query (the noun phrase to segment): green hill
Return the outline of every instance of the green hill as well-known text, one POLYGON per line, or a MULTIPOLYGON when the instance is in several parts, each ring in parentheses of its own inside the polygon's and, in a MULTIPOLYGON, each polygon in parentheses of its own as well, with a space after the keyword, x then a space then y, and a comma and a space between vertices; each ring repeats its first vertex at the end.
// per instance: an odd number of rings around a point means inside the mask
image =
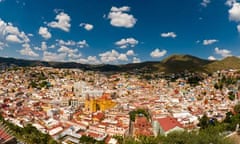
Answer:
POLYGON ((212 72, 225 69, 240 69, 240 58, 233 56, 229 57, 227 57, 224 59, 219 61, 215 61, 204 66, 204 70, 205 68, 208 72, 212 72))

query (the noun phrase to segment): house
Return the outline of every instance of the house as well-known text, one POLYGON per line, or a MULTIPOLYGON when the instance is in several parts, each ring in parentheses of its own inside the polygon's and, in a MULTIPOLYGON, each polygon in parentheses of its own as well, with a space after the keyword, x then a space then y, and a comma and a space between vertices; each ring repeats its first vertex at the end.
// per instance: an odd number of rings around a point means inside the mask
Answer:
POLYGON ((0 123, 0 144, 17 144, 16 138, 12 136, 10 131, 4 124, 0 123))
POLYGON ((145 116, 136 116, 134 124, 133 133, 133 135, 137 137, 140 136, 153 136, 152 126, 151 124, 145 116))
POLYGON ((184 131, 184 129, 182 125, 182 124, 179 123, 175 118, 167 116, 167 117, 157 119, 153 121, 153 132, 155 136, 159 135, 157 134, 166 135, 171 132, 176 131, 184 131))

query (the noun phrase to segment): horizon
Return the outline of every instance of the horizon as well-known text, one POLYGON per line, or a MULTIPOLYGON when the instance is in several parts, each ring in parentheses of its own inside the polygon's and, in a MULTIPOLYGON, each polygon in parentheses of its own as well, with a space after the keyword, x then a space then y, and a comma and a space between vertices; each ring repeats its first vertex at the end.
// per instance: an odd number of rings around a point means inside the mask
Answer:
POLYGON ((181 1, 173 0, 166 1, 150 0, 142 5, 138 2, 129 0, 117 1, 112 0, 98 4, 98 0, 82 1, 84 0, 66 1, 39 1, 0 0, 0 32, 0 56, 4 57, 29 60, 49 61, 60 62, 74 62, 84 64, 107 64, 116 65, 129 64, 143 62, 152 62, 160 61, 170 56, 178 54, 195 56, 202 59, 215 60, 220 60, 230 56, 240 56, 240 0, 201 0, 191 1, 185 0, 181 1))
MULTIPOLYGON (((83 63, 71 61, 47 61, 35 59, 26 59, 22 58, 8 57, 1 57, 0 55, 0 58, 13 59, 17 60, 30 61, 48 62, 59 63, 74 63, 88 65, 110 65, 117 66, 122 65, 135 64, 139 64, 137 63, 133 63, 117 64, 101 63, 95 64, 83 63)), ((158 60, 153 61, 155 60, 151 61, 142 61, 138 63, 142 63, 155 62, 161 62, 171 57, 176 56, 185 56, 194 57, 198 59, 205 60, 210 61, 208 62, 221 61, 228 58, 232 57, 240 59, 240 57, 234 56, 229 56, 225 57, 222 59, 211 60, 198 57, 193 55, 185 54, 173 54, 171 55, 170 55, 166 57, 163 59, 156 61, 158 60)))

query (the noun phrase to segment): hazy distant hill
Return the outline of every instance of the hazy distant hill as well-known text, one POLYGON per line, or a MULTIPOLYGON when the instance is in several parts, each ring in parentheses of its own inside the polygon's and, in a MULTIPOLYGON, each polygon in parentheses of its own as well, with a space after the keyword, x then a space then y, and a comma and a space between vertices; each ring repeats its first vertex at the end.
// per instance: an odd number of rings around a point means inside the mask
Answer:
POLYGON ((188 55, 173 55, 169 57, 168 57, 161 61, 136 63, 136 64, 114 65, 105 64, 97 65, 93 65, 83 64, 71 62, 47 62, 35 60, 26 60, 10 58, 0 58, 0 65, 1 67, 12 66, 20 66, 24 67, 29 66, 42 66, 58 68, 78 68, 84 70, 89 70, 105 72, 121 72, 126 71, 131 72, 135 71, 142 72, 155 72, 176 73, 181 72, 186 70, 194 72, 198 71, 199 72, 211 72, 224 69, 240 69, 240 59, 236 57, 228 57, 222 60, 218 61, 211 61, 202 59, 194 56, 188 55))

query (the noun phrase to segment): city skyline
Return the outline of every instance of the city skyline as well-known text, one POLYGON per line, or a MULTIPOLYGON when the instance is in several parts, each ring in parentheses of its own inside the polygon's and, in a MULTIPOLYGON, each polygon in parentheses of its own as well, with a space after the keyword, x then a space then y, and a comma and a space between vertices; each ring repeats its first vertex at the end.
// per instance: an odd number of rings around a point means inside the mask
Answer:
POLYGON ((168 56, 174 54, 190 54, 205 59, 213 60, 222 58, 233 55, 240 56, 239 46, 240 42, 240 2, 236 0, 199 0, 191 1, 187 0, 179 1, 175 0, 163 1, 154 0, 143 2, 126 0, 118 1, 111 0, 102 2, 95 0, 85 1, 81 0, 67 1, 63 0, 59 1, 50 1, 5 0, 0 0, 0 56, 49 61, 57 61, 74 62, 94 64, 117 64, 134 63, 146 61, 159 61, 168 56))

